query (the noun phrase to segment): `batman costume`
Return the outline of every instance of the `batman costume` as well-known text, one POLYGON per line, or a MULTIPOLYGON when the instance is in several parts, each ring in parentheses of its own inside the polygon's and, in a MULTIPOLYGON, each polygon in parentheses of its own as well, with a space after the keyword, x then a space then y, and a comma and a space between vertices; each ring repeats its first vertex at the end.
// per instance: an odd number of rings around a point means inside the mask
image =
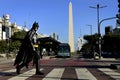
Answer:
POLYGON ((40 63, 39 65, 40 61, 39 63, 40 55, 38 52, 37 50, 36 52, 36 49, 33 45, 35 44, 33 40, 35 35, 36 35, 36 32, 39 27, 38 23, 34 22, 34 25, 33 23, 32 27, 27 33, 22 43, 18 53, 15 60, 14 65, 15 67, 16 65, 16 70, 17 74, 20 74, 20 69, 24 67, 25 66, 28 68, 29 63, 33 60, 34 65, 35 63, 36 69, 36 73, 34 74, 39 75, 43 75, 43 74, 40 70, 40 63))

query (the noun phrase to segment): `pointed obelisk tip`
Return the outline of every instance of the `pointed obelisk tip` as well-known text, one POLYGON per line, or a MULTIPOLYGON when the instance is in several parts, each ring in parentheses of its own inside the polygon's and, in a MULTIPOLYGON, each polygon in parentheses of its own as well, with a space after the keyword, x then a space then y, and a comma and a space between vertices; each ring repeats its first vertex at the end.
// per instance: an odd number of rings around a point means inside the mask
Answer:
POLYGON ((72 5, 72 2, 70 0, 69 5, 72 5))

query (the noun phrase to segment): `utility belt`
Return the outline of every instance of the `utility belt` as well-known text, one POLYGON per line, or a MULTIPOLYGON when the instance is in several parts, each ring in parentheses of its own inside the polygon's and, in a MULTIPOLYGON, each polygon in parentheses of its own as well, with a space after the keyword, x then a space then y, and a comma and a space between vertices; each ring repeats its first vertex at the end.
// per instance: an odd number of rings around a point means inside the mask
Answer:
POLYGON ((32 45, 36 48, 38 48, 40 46, 37 44, 32 45))
POLYGON ((35 49, 36 47, 36 51, 34 53, 36 58, 40 59, 41 57, 42 59, 42 56, 38 48, 40 46, 37 44, 32 45, 34 46, 35 49))

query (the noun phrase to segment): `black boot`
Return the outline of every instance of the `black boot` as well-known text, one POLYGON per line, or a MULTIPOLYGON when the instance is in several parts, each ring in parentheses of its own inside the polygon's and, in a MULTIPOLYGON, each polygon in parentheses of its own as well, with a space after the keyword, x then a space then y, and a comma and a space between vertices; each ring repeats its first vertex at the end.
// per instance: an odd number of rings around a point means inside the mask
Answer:
POLYGON ((45 74, 40 71, 36 71, 36 75, 43 75, 45 74))
POLYGON ((16 73, 19 74, 20 74, 20 66, 18 66, 20 65, 16 66, 16 73))
POLYGON ((20 74, 20 69, 24 67, 26 65, 23 63, 21 64, 16 66, 16 73, 19 74, 20 74))
POLYGON ((40 71, 40 67, 39 62, 40 64, 39 59, 35 59, 36 69, 36 75, 43 75, 45 74, 40 71))

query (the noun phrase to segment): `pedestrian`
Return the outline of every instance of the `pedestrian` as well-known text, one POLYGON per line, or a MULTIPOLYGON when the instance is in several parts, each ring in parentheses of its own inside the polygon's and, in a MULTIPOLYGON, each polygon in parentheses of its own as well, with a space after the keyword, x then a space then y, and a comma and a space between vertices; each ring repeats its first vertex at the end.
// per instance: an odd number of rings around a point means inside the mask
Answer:
POLYGON ((36 73, 34 74, 39 75, 43 75, 43 74, 40 70, 40 66, 39 62, 40 56, 38 52, 36 50, 34 46, 35 40, 34 42, 34 37, 36 34, 37 29, 38 31, 39 25, 37 22, 34 22, 31 29, 28 31, 25 37, 26 38, 24 38, 18 53, 15 60, 14 65, 15 67, 16 65, 16 73, 19 74, 20 74, 21 67, 22 68, 26 66, 27 69, 28 67, 30 62, 33 60, 34 65, 35 63, 36 69, 36 73))

